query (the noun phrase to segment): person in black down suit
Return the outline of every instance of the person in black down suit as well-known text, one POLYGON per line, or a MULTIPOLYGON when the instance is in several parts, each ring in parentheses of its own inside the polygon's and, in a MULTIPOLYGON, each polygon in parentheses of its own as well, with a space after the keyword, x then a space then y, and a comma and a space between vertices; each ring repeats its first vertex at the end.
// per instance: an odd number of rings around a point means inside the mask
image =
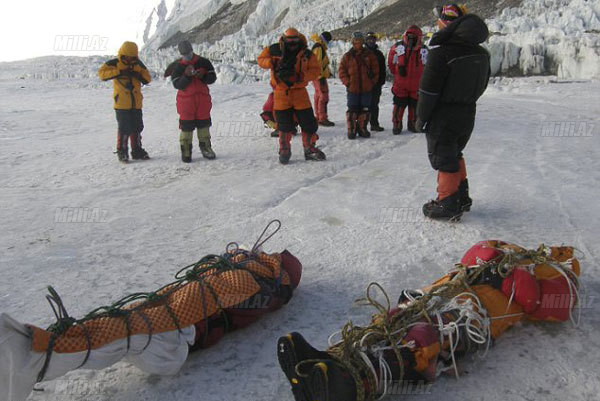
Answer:
POLYGON ((372 131, 384 131, 384 128, 381 127, 379 123, 379 106, 382 88, 386 81, 386 60, 384 54, 379 49, 377 43, 377 35, 371 31, 367 33, 365 43, 367 48, 374 52, 379 64, 379 78, 377 84, 373 87, 370 114, 370 125, 372 131))
POLYGON ((429 218, 459 220, 463 212, 470 210, 472 203, 468 193, 468 184, 465 163, 462 153, 472 133, 476 112, 476 102, 486 89, 490 75, 490 54, 480 44, 487 40, 489 32, 485 22, 479 17, 473 14, 467 14, 465 7, 451 4, 437 9, 439 31, 432 38, 429 44, 430 50, 420 85, 417 109, 417 130, 426 133, 429 160, 433 168, 438 171, 438 198, 423 205, 423 213, 429 218))

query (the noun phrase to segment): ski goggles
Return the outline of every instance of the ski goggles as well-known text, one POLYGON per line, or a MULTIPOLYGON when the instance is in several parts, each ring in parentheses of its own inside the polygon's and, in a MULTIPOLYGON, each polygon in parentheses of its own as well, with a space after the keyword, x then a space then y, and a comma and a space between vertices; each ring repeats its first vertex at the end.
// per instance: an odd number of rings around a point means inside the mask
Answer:
POLYGON ((130 56, 124 55, 122 56, 121 57, 121 61, 126 64, 132 64, 137 63, 138 59, 136 56, 130 56))
POLYGON ((299 44, 301 40, 299 36, 285 36, 284 38, 284 42, 290 44, 299 44))

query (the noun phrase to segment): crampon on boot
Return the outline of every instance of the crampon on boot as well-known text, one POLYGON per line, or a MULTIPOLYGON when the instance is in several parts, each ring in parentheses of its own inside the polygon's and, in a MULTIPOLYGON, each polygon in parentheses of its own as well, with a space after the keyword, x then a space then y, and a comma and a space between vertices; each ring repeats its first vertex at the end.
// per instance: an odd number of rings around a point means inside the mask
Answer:
POLYGON ((459 193, 457 191, 456 193, 441 200, 433 200, 423 205, 423 212, 425 216, 434 219, 440 219, 454 221, 459 221, 463 212, 461 206, 459 193))
POLYGON ((458 190, 459 191, 461 210, 464 212, 469 212, 473 203, 471 198, 469 196, 469 190, 468 179, 465 179, 460 182, 458 190))
POLYGON ((281 164, 288 164, 291 157, 291 143, 292 133, 290 132, 285 133, 280 131, 279 134, 279 160, 281 164))
POLYGON ((367 125, 368 127, 369 117, 369 112, 363 111, 362 112, 358 114, 357 125, 357 132, 360 137, 365 138, 370 138, 371 134, 368 130, 367 125))
POLYGON ((144 148, 138 147, 140 148, 136 148, 132 149, 131 154, 132 159, 137 160, 146 160, 150 159, 150 158, 147 152, 144 148))
POLYGON ((181 145, 181 152, 182 162, 187 163, 191 163, 192 159, 192 145, 181 145))
POLYGON ((302 132, 302 137, 304 149, 305 160, 310 160, 319 161, 327 159, 325 155, 317 146, 316 148, 316 143, 319 137, 316 133, 310 134, 302 132))

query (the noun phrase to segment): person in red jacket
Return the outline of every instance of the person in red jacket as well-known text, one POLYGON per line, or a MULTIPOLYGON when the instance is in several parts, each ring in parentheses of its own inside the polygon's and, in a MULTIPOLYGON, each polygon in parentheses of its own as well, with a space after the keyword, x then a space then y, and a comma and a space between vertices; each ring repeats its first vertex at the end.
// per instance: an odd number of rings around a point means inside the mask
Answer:
POLYGON ((418 26, 412 25, 406 31, 403 36, 402 40, 393 45, 388 55, 388 66, 394 77, 394 81, 392 92, 394 96, 393 125, 393 135, 399 135, 402 131, 402 122, 405 108, 408 107, 408 130, 412 132, 417 132, 415 128, 416 118, 415 112, 418 99, 418 93, 420 80, 427 60, 428 49, 422 43, 422 31, 418 26))
POLYGON ((178 89, 177 98, 177 111, 180 117, 180 142, 183 162, 187 163, 191 162, 192 154, 193 130, 197 129, 200 150, 205 158, 212 159, 216 157, 211 145, 211 140, 209 128, 212 124, 210 114, 212 106, 212 101, 208 85, 213 84, 216 80, 216 74, 213 66, 209 60, 194 53, 191 43, 187 40, 179 43, 178 48, 182 57, 174 68, 171 75, 173 86, 178 89))

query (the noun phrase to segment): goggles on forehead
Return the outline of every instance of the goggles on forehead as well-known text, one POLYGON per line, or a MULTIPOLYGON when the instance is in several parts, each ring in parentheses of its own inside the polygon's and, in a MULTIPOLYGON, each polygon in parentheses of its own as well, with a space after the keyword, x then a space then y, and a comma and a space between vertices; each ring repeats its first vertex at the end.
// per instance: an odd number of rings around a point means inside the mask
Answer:
POLYGON ((299 43, 300 41, 300 37, 296 36, 287 36, 283 38, 286 43, 299 43))

